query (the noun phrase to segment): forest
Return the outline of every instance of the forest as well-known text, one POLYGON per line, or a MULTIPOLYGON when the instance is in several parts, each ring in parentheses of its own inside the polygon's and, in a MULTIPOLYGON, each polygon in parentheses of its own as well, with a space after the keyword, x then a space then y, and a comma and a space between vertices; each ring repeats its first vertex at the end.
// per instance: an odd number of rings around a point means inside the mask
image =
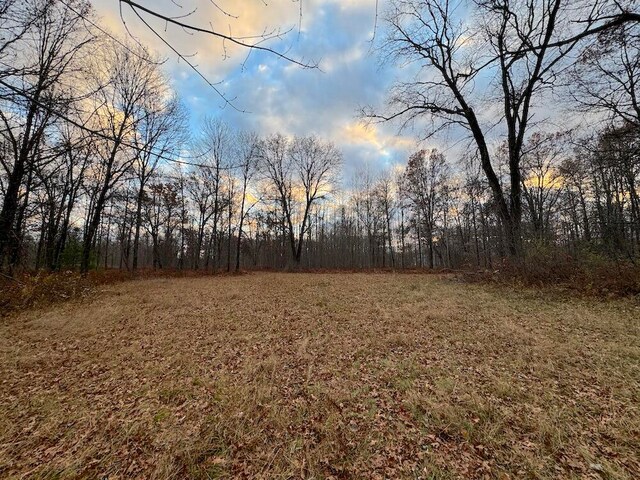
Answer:
POLYGON ((640 67, 640 25, 631 5, 598 1, 585 18, 575 18, 578 2, 535 2, 511 7, 507 1, 482 2, 473 7, 491 18, 464 26, 449 2, 395 2, 381 14, 380 52, 399 64, 413 64, 426 80, 409 76, 391 86, 385 104, 362 107, 361 122, 407 125, 429 119, 412 154, 379 170, 360 166, 355 174, 345 175, 343 154, 330 137, 236 130, 218 113, 194 121, 163 69, 164 60, 150 47, 101 27, 89 1, 2 0, 0 14, 2 35, 0 85, 1 150, 0 195, 0 262, 4 272, 112 269, 199 269, 203 270, 417 268, 497 270, 506 262, 517 263, 527 259, 598 264, 635 265, 640 251, 640 110, 638 86, 640 67), (455 145, 430 146, 430 136, 444 129, 462 132, 455 145), (577 126, 554 119, 552 115, 588 119, 577 126), (489 119, 482 111, 491 101, 499 111, 489 119), (545 118, 546 102, 563 106, 545 118), (461 48, 467 36, 477 38, 470 47, 461 48))

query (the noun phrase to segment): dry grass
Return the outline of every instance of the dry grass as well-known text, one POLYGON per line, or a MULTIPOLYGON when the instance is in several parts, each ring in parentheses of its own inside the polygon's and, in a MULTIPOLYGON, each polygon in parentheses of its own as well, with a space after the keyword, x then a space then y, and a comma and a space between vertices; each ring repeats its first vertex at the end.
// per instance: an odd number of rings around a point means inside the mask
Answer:
POLYGON ((640 308, 630 300, 551 299, 526 291, 513 292, 481 284, 462 284, 432 275, 362 274, 292 274, 258 273, 243 276, 134 281, 108 286, 90 303, 71 302, 6 317, 0 325, 0 477, 7 478, 408 478, 441 479, 452 478, 640 478, 640 308))
POLYGON ((138 279, 186 277, 197 277, 213 275, 228 275, 227 273, 199 270, 161 269, 140 269, 135 272, 118 269, 92 270, 86 277, 75 271, 48 272, 43 270, 22 272, 14 277, 7 276, 0 273, 0 317, 17 311, 21 311, 36 307, 43 308, 54 304, 76 299, 88 298, 93 296, 96 287, 126 281, 138 279))

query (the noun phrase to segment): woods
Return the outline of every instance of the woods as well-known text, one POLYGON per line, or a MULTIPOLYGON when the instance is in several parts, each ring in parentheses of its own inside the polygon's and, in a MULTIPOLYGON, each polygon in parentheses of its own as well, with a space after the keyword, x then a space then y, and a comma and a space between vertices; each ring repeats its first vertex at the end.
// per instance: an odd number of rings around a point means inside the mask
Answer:
POLYGON ((394 61, 416 65, 416 79, 397 82, 390 91, 387 107, 366 109, 363 120, 424 125, 427 137, 446 128, 469 140, 453 152, 417 146, 413 154, 381 169, 360 165, 352 179, 343 174, 344 155, 329 137, 237 131, 218 114, 195 122, 165 75, 162 57, 133 40, 105 34, 87 1, 2 1, 0 93, 2 128, 0 259, 4 271, 120 268, 235 270, 257 268, 494 268, 503 260, 524 259, 534 251, 579 258, 590 256, 635 264, 640 248, 640 111, 637 88, 640 59, 638 14, 619 3, 594 5, 585 19, 573 3, 550 1, 518 4, 496 1, 473 4, 480 16, 471 23, 460 23, 461 13, 447 1, 394 1, 385 12, 385 38, 380 48, 394 61), (565 112, 581 112, 593 121, 563 129, 544 117, 544 104, 561 100, 565 112), (481 112, 489 99, 501 108, 492 118, 481 112))

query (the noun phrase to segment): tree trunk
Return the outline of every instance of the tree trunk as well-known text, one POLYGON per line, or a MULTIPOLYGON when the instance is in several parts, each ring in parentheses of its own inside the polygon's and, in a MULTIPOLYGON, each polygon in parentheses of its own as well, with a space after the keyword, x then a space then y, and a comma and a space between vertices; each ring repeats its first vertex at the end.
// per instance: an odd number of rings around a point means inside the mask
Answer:
POLYGON ((145 180, 144 175, 140 180, 140 186, 136 200, 136 208, 135 227, 133 247, 132 264, 132 271, 136 271, 138 267, 139 246, 140 232, 141 227, 142 223, 142 200, 143 202, 145 180))

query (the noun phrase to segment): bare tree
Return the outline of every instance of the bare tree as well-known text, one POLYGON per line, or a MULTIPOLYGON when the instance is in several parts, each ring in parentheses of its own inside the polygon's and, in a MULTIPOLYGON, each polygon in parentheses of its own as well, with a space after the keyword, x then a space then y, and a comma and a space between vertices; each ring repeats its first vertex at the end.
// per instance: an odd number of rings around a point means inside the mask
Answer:
POLYGON ((640 129, 640 22, 633 24, 626 24, 598 36, 581 54, 573 69, 571 77, 571 92, 575 100, 582 106, 582 110, 588 113, 603 112, 615 123, 630 123, 640 129))
MULTIPOLYGON (((21 41, 27 32, 32 28, 34 23, 44 12, 36 2, 25 2, 21 0, 0 0, 0 80, 4 80, 19 75, 26 65, 21 65, 18 59, 19 53, 22 46, 21 41)), ((13 96, 14 93, 6 90, 6 88, 3 84, 0 93, 0 97, 5 98, 13 96)))
POLYGON ((87 136, 82 130, 65 123, 60 123, 58 133, 59 139, 52 149, 53 159, 49 162, 40 163, 35 165, 35 175, 39 180, 43 198, 40 205, 43 210, 41 217, 43 227, 40 237, 39 249, 36 258, 36 264, 45 266, 51 270, 59 270, 61 263, 61 256, 66 246, 72 214, 77 203, 84 181, 84 175, 91 163, 94 152, 87 136))
POLYGON ((333 144, 323 142, 315 137, 296 137, 290 142, 283 135, 274 135, 261 143, 260 154, 262 168, 274 188, 280 206, 293 261, 299 266, 302 254, 304 240, 309 224, 309 216, 312 206, 331 191, 333 175, 343 159, 341 154, 333 144))
MULTIPOLYGON (((385 240, 386 240, 389 252, 392 267, 395 267, 395 258, 393 244, 393 235, 391 223, 395 208, 394 192, 393 191, 394 183, 393 178, 389 173, 381 175, 374 188, 374 193, 376 200, 378 209, 380 210, 384 218, 383 227, 383 251, 385 240)), ((387 256, 383 254, 383 266, 385 266, 384 260, 387 256)))
MULTIPOLYGON (((51 112, 65 108, 74 97, 72 86, 75 72, 78 67, 77 58, 93 38, 82 27, 80 16, 56 2, 40 2, 35 0, 26 4, 21 11, 30 17, 14 28, 7 27, 6 23, 12 20, 4 18, 4 31, 10 30, 14 36, 5 40, 0 55, 10 55, 9 46, 22 49, 20 59, 13 57, 14 63, 0 77, 5 92, 2 96, 6 102, 0 109, 0 120, 3 126, 3 137, 10 147, 11 156, 2 158, 2 166, 8 178, 0 213, 0 268, 6 268, 9 253, 14 256, 13 264, 19 260, 19 247, 22 236, 22 220, 19 207, 22 187, 26 206, 33 176, 34 163, 43 157, 38 153, 44 139, 46 130, 56 118, 51 112)), ((4 2, 0 7, 7 14, 13 11, 14 2, 4 2)), ((86 2, 77 2, 79 8, 88 15, 89 8, 86 2)))
MULTIPOLYGON (((292 142, 289 153, 293 167, 303 188, 304 196, 304 203, 302 217, 298 233, 297 245, 292 241, 292 251, 295 251, 295 260, 299 264, 301 259, 303 240, 308 228, 310 211, 315 202, 326 197, 334 187, 335 171, 342 163, 342 155, 332 143, 322 141, 315 137, 296 137, 292 142)), ((291 239, 293 240, 291 217, 289 216, 288 220, 291 239)))
POLYGON ((256 133, 246 133, 240 132, 236 138, 236 157, 240 162, 239 170, 241 178, 240 203, 238 214, 238 230, 236 244, 236 255, 235 272, 239 271, 241 260, 241 247, 243 235, 243 229, 245 220, 250 211, 258 203, 259 199, 250 194, 249 187, 250 183, 257 173, 259 156, 259 139, 256 133), (248 198, 249 194, 254 198, 248 198))
POLYGON ((540 241, 550 241, 551 227, 550 223, 562 191, 562 180, 559 167, 564 159, 568 142, 564 141, 563 134, 545 134, 535 133, 529 139, 523 152, 522 168, 523 172, 522 179, 523 194, 526 204, 526 210, 531 220, 534 237, 540 241))
MULTIPOLYGON (((426 239, 428 250, 428 268, 434 268, 435 264, 434 238, 436 234, 436 225, 449 175, 449 171, 444 155, 434 149, 430 151, 422 150, 413 154, 408 161, 406 172, 407 191, 414 206, 418 213, 416 220, 426 239)), ((418 231, 419 238, 422 232, 418 231)))
POLYGON ((155 96, 144 101, 144 111, 134 136, 134 144, 137 157, 133 164, 133 170, 138 182, 138 190, 136 201, 135 230, 133 244, 132 269, 136 270, 138 266, 138 258, 140 234, 142 223, 142 209, 145 193, 146 184, 156 171, 161 158, 170 157, 178 153, 181 146, 185 139, 184 136, 186 118, 178 98, 170 94, 167 86, 163 86, 160 91, 152 91, 148 93, 155 96))
POLYGON ((104 207, 112 192, 113 188, 131 168, 133 164, 139 156, 138 150, 132 147, 131 141, 137 133, 137 129, 148 112, 148 102, 163 92, 163 83, 156 65, 145 60, 147 52, 141 47, 122 48, 118 45, 111 44, 109 50, 96 57, 93 67, 93 79, 98 93, 95 98, 96 126, 99 130, 97 162, 92 171, 92 178, 96 184, 95 197, 87 224, 81 263, 81 271, 86 274, 90 265, 90 254, 99 228, 104 207), (135 56, 133 48, 138 48, 141 53, 135 56))
MULTIPOLYGON (((208 225, 212 217, 214 217, 213 225, 214 229, 210 237, 212 243, 215 239, 219 212, 218 208, 220 189, 220 179, 219 174, 214 167, 207 165, 198 166, 187 178, 186 185, 191 200, 196 210, 197 220, 197 235, 193 250, 193 268, 200 269, 200 261, 205 245, 205 239, 208 225)), ((211 247, 209 244, 204 250, 206 261, 205 267, 208 267, 211 247)))
POLYGON ((503 224, 510 253, 517 256, 521 249, 522 193, 521 159, 536 102, 553 86, 557 77, 569 65, 569 54, 580 45, 582 40, 620 24, 639 20, 640 16, 621 7, 618 2, 585 4, 548 0, 514 3, 507 0, 490 0, 473 3, 471 12, 464 12, 476 20, 471 24, 462 20, 456 6, 448 0, 396 0, 388 16, 389 33, 387 47, 399 61, 409 63, 417 62, 422 70, 415 80, 397 84, 391 93, 389 114, 366 112, 369 116, 385 120, 401 118, 408 122, 427 114, 434 122, 431 132, 450 126, 461 126, 473 138, 483 170, 503 224), (508 182, 505 188, 500 181, 491 149, 489 133, 496 128, 497 122, 507 139, 508 182), (488 99, 498 100, 502 110, 499 122, 492 118, 485 120, 482 110, 488 99), (487 89, 489 96, 478 95, 477 83, 488 83, 496 89, 487 89))
POLYGON ((230 170, 232 159, 232 139, 229 127, 225 122, 214 118, 207 118, 204 122, 199 148, 207 162, 205 169, 209 183, 210 192, 212 196, 211 212, 212 222, 212 230, 205 254, 205 267, 208 267, 211 261, 216 268, 221 259, 220 254, 221 244, 218 238, 219 234, 219 226, 226 203, 222 194, 222 174, 230 170))

